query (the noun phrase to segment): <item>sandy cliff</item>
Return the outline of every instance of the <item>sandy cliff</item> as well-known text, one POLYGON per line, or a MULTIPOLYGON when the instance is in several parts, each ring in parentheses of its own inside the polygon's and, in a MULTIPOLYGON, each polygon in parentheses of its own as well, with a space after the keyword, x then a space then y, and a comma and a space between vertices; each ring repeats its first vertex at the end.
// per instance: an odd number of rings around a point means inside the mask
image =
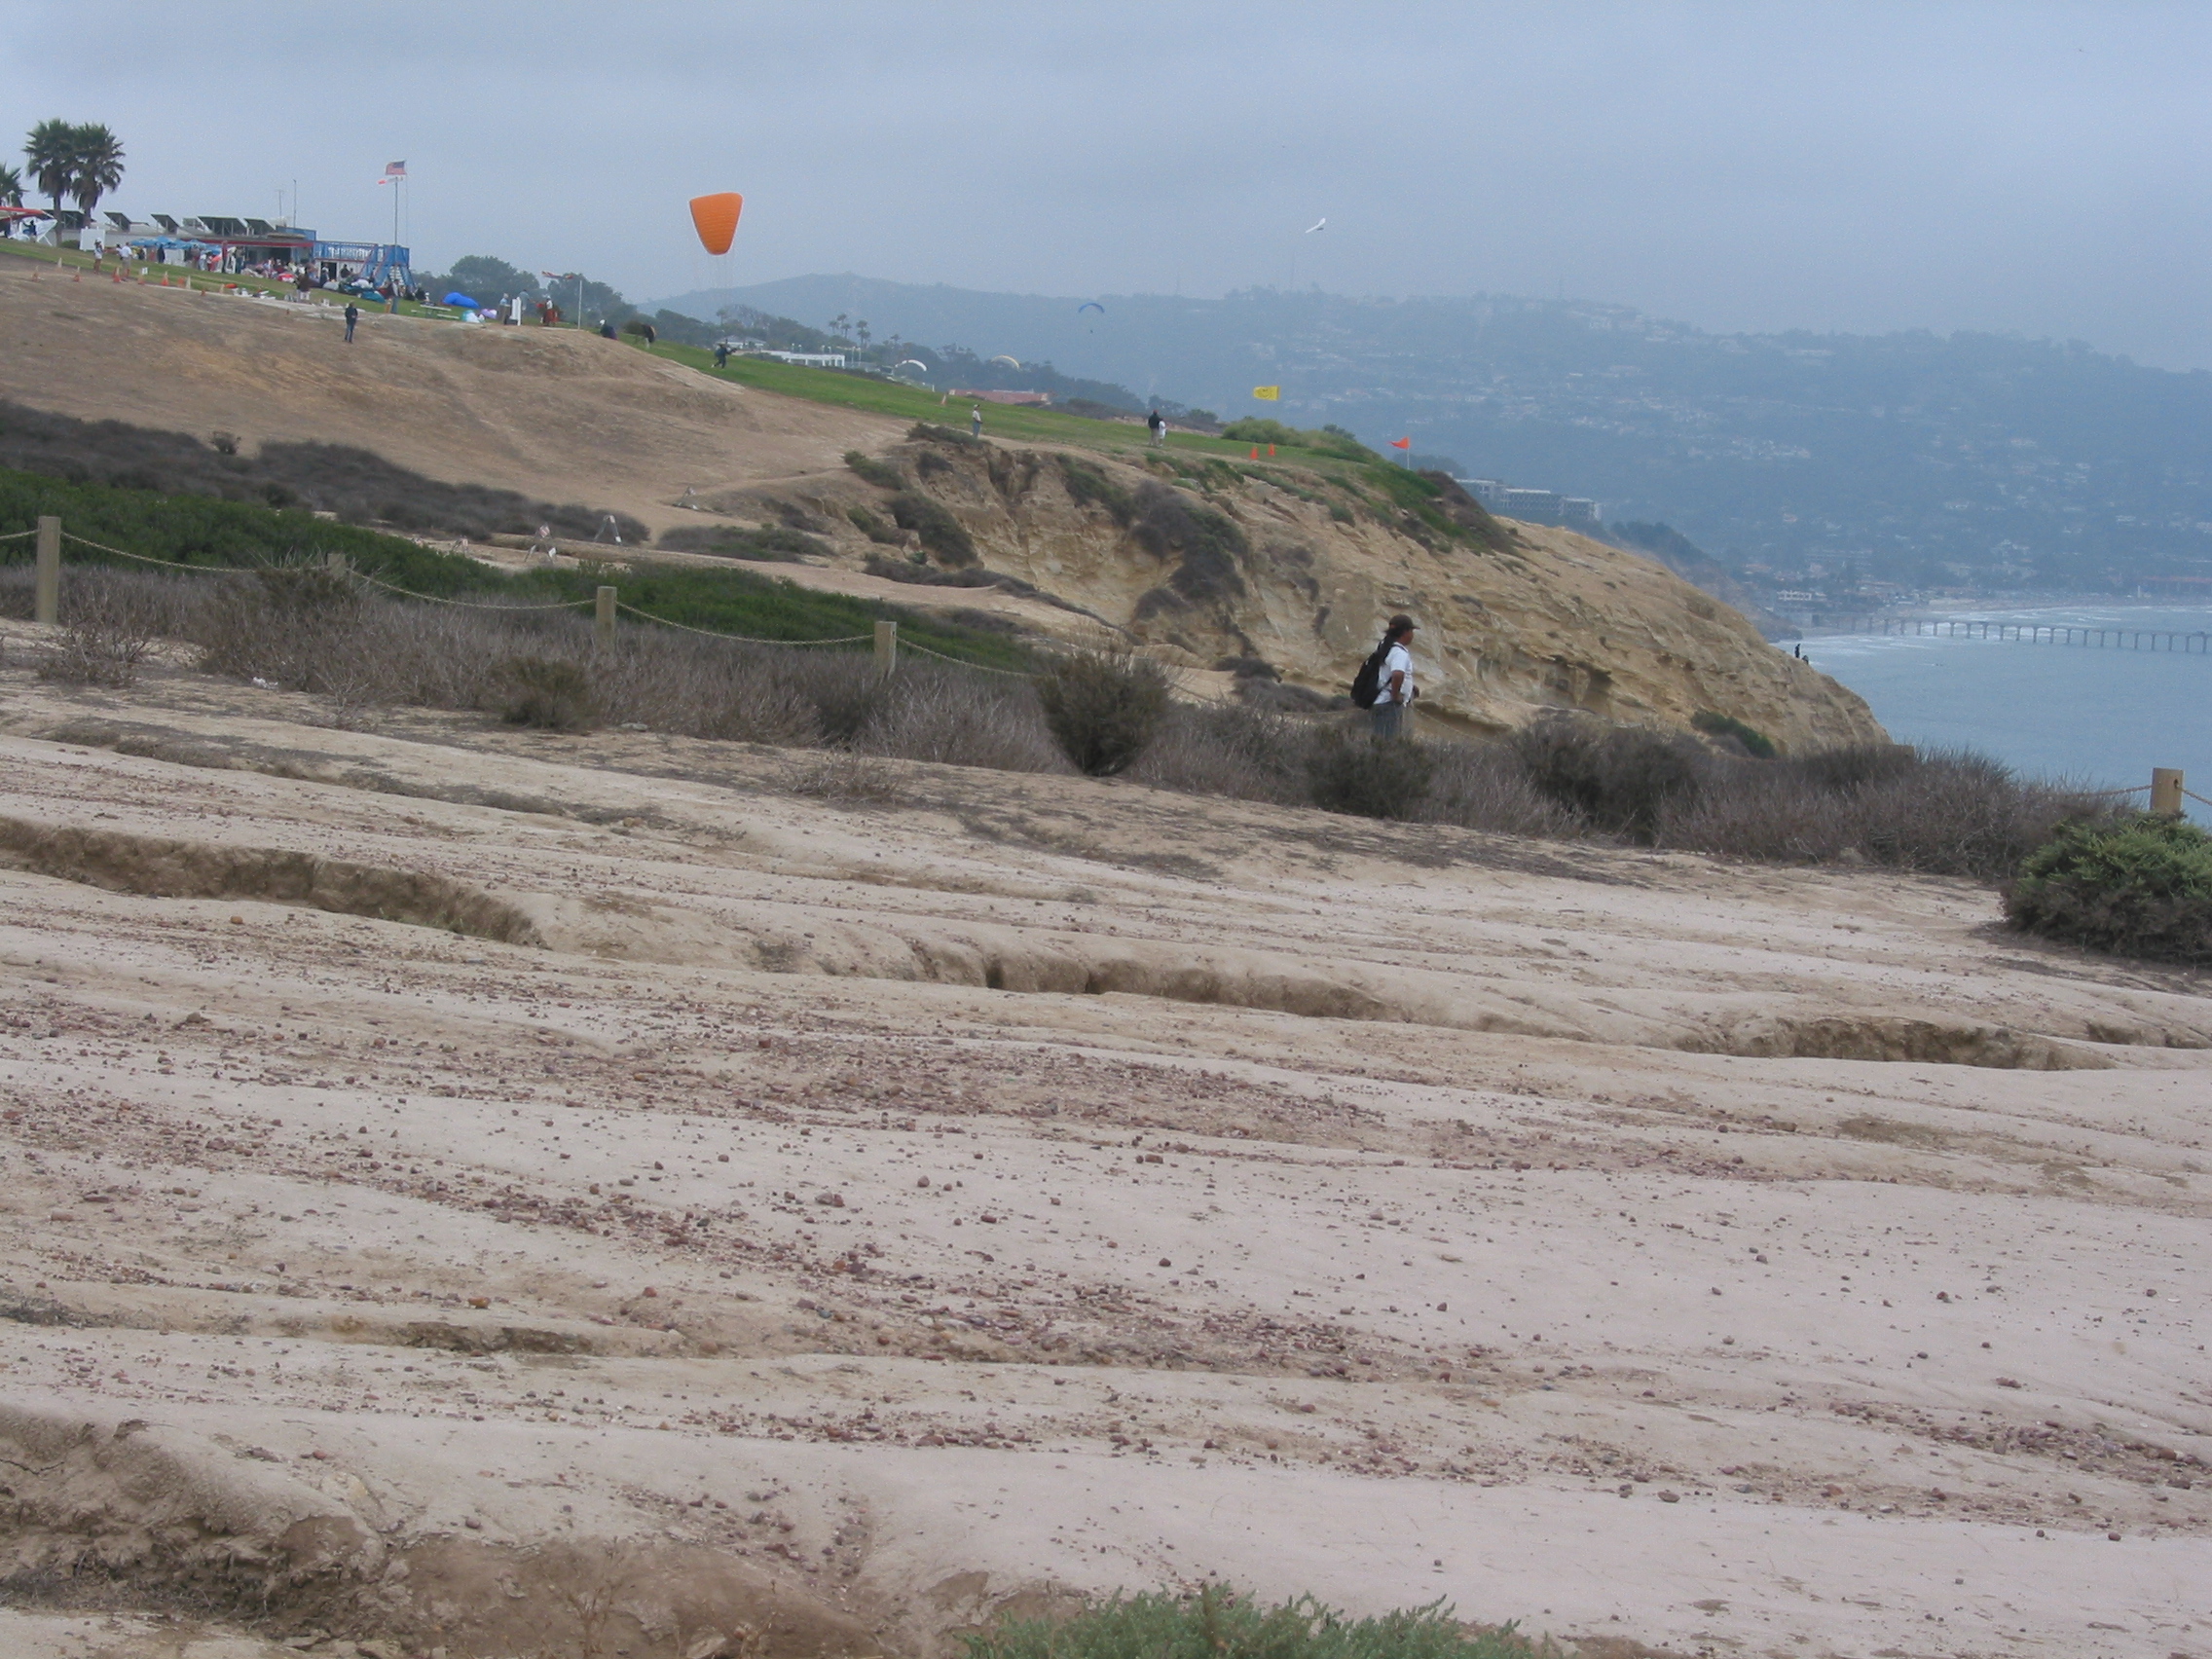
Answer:
MULTIPOLYGON (((977 444, 950 434, 894 446, 876 459, 899 471, 899 489, 848 474, 729 492, 709 503, 738 518, 785 519, 834 538, 847 564, 885 555, 849 522, 852 507, 887 521, 902 492, 927 497, 958 519, 982 566, 1025 580, 1196 666, 1256 656, 1297 684, 1341 692, 1390 614, 1403 609, 1420 621, 1426 712, 1464 728, 1509 730, 1551 709, 1578 709, 1613 721, 1685 726, 1702 710, 1737 718, 1793 751, 1884 739, 1862 699, 1764 641, 1751 623, 1650 560, 1566 531, 1491 520, 1463 497, 1422 516, 1381 490, 1293 467, 1096 456, 977 444)), ((961 562, 930 551, 933 568, 961 562)))

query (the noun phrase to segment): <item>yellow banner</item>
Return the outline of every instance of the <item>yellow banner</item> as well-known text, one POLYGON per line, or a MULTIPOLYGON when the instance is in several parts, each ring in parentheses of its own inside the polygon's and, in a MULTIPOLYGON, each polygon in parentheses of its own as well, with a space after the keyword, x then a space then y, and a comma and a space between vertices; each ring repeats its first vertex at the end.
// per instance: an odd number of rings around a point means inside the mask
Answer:
POLYGON ((1269 401, 1278 401, 1280 397, 1280 386, 1262 386, 1253 387, 1252 395, 1255 399, 1269 401))

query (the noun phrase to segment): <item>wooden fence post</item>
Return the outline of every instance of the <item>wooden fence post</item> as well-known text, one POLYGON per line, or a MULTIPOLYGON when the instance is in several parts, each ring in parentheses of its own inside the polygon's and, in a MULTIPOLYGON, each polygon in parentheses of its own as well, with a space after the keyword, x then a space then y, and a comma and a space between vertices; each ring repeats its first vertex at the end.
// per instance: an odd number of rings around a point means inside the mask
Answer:
POLYGON ((2150 810, 2153 814, 2178 818, 2183 814, 2184 772, 2177 768, 2154 768, 2152 776, 2150 810))
POLYGON ((614 637, 616 615, 617 588, 612 585, 599 585, 596 592, 595 628, 595 644, 602 647, 611 646, 614 637))
POLYGON ((38 623, 52 625, 57 623, 60 575, 60 549, 61 520, 55 516, 40 516, 37 520, 34 606, 34 618, 38 623))
POLYGON ((874 624, 874 650, 876 667, 880 675, 889 676, 896 668, 898 648, 898 624, 896 620, 877 620, 874 624))

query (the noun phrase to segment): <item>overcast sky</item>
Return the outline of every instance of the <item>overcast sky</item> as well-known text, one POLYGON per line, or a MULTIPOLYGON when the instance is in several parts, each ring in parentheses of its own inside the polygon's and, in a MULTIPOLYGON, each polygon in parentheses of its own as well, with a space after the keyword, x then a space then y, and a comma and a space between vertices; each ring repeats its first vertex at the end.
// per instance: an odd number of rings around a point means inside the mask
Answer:
POLYGON ((281 192, 324 234, 389 235, 390 195, 373 182, 388 160, 410 164, 409 239, 423 267, 484 251, 535 269, 585 269, 639 298, 824 271, 1066 295, 1313 283, 1350 293, 1562 293, 1630 305, 1713 329, 1996 329, 2084 340, 2166 367, 2212 367, 2212 211, 2207 204, 2212 8, 2199 4, 1623 4, 1033 0, 1018 4, 499 3, 400 8, 6 0, 0 6, 0 97, 20 131, 45 116, 109 123, 127 141, 129 174, 114 204, 138 212, 273 214, 281 192), (696 250, 683 203, 716 188, 747 195, 737 250, 718 262, 696 250))

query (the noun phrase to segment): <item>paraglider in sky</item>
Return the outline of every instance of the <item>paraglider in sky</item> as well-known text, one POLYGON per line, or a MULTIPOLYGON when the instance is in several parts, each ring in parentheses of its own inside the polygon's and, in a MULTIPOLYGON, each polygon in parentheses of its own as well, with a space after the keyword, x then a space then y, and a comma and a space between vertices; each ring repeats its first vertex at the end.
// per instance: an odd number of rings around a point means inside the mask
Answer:
POLYGON ((1328 221, 1325 216, 1308 229, 1305 235, 1310 235, 1325 228, 1328 221))
POLYGON ((1260 386, 1252 388, 1252 395, 1256 400, 1272 401, 1279 401, 1281 393, 1279 386, 1260 386))
POLYGON ((719 256, 727 253, 730 249, 743 208, 743 196, 733 191, 699 196, 689 201, 689 209, 699 240, 708 253, 719 256))
POLYGON ((1014 357, 1003 354, 994 356, 988 360, 992 363, 1003 363, 1016 370, 1022 367, 1021 363, 1014 357))
POLYGON ((1087 311, 1092 311, 1104 314, 1105 308, 1099 302, 1083 302, 1078 308, 1078 315, 1087 311))
POLYGON ((929 365, 921 360, 908 358, 901 361, 895 365, 896 370, 912 367, 927 373, 931 371, 929 365))

